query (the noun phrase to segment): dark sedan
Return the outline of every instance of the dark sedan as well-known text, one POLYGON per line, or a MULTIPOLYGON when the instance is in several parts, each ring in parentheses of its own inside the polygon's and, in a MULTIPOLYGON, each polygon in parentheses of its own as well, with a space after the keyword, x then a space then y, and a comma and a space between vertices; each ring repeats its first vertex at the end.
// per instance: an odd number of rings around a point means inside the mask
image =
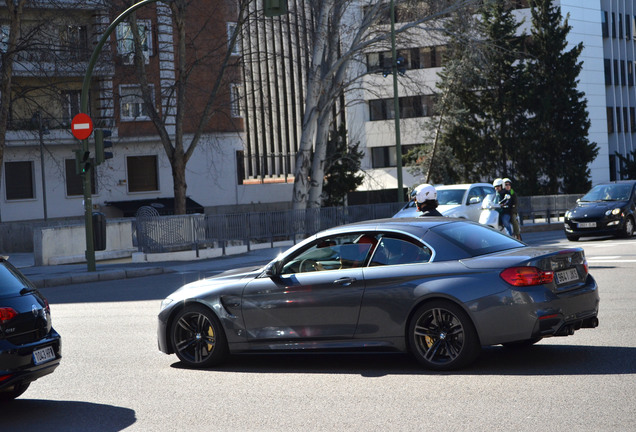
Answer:
POLYGON ((636 180, 627 181, 609 182, 596 185, 590 191, 577 201, 577 205, 565 214, 564 226, 566 237, 572 241, 577 241, 580 237, 589 236, 613 236, 629 238, 634 234, 636 206, 636 180))
POLYGON ((544 337, 572 335, 577 329, 597 327, 599 300, 596 281, 589 273, 583 248, 566 249, 532 247, 477 223, 444 217, 389 219, 346 225, 321 232, 294 246, 264 267, 238 270, 185 285, 163 300, 158 318, 158 341, 160 350, 168 354, 175 353, 186 366, 209 367, 224 361, 228 353, 283 350, 355 350, 360 349, 410 351, 424 367, 436 370, 454 369, 467 365, 477 358, 482 345, 520 346, 534 344, 544 337))
POLYGON ((61 339, 59 334, 53 329, 49 305, 43 296, 21 272, 0 256, 0 402, 11 400, 19 396, 26 391, 31 382, 53 372, 61 362, 61 339))

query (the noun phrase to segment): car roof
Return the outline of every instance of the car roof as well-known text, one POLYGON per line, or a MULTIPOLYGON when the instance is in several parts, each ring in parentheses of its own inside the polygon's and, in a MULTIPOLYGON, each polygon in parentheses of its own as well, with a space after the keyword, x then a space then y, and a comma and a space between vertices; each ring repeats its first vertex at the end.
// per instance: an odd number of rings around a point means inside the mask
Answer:
POLYGON ((595 185, 596 186, 608 185, 619 184, 632 184, 636 183, 636 180, 620 180, 616 181, 602 182, 595 185))
POLYGON ((454 222, 467 223, 467 221, 448 217, 408 217, 404 218, 393 218, 379 219, 357 222, 352 223, 328 229, 321 233, 335 233, 352 231, 352 229, 365 231, 400 230, 407 232, 415 233, 417 232, 422 233, 433 227, 454 222))
POLYGON ((463 184, 445 185, 435 186, 436 190, 455 189, 468 189, 469 187, 476 186, 487 186, 492 187, 492 185, 488 183, 471 183, 469 184, 463 184))

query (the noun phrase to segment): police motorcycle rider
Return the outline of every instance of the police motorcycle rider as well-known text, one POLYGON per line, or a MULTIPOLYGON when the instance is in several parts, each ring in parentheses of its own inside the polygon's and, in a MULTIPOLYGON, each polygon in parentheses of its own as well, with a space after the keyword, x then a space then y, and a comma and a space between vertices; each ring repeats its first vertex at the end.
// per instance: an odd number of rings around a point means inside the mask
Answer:
POLYGON ((427 184, 423 184, 415 187, 415 194, 416 206, 421 213, 420 217, 432 216, 443 216, 437 209, 439 204, 437 200, 437 192, 433 185, 427 184))

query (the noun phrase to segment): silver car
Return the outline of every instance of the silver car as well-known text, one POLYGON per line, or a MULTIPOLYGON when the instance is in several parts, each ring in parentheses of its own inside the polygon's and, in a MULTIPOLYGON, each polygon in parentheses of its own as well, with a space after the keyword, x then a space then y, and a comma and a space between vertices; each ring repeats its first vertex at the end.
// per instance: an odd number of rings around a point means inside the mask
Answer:
POLYGON ((225 360, 229 354, 253 351, 389 350, 410 352, 424 367, 435 370, 448 370, 466 366, 477 358, 483 345, 521 346, 534 344, 545 337, 568 336, 578 329, 597 327, 599 300, 597 284, 589 273, 583 248, 532 247, 477 223, 442 217, 375 220, 328 229, 300 242, 263 267, 240 269, 185 285, 164 299, 158 318, 158 349, 167 354, 175 353, 184 365, 195 367, 211 367, 225 360))
MULTIPOLYGON (((464 184, 435 186, 439 205, 437 210, 445 216, 461 218, 471 220, 478 222, 481 210, 481 204, 485 196, 496 192, 491 184, 485 183, 473 183, 471 184, 464 184)), ((393 217, 397 218, 404 217, 416 217, 421 214, 415 206, 414 201, 410 201, 397 213, 393 217)))

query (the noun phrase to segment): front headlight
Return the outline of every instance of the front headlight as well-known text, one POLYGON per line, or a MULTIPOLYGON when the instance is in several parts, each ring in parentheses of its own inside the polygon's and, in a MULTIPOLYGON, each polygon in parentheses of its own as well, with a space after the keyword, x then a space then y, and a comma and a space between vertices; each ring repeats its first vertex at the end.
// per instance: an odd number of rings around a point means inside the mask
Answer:
POLYGON ((615 216, 621 213, 622 209, 620 208, 615 208, 611 210, 607 210, 605 213, 606 216, 609 216, 610 214, 615 216))
POLYGON ((161 303, 160 310, 163 310, 174 301, 174 300, 170 298, 165 298, 161 303))

